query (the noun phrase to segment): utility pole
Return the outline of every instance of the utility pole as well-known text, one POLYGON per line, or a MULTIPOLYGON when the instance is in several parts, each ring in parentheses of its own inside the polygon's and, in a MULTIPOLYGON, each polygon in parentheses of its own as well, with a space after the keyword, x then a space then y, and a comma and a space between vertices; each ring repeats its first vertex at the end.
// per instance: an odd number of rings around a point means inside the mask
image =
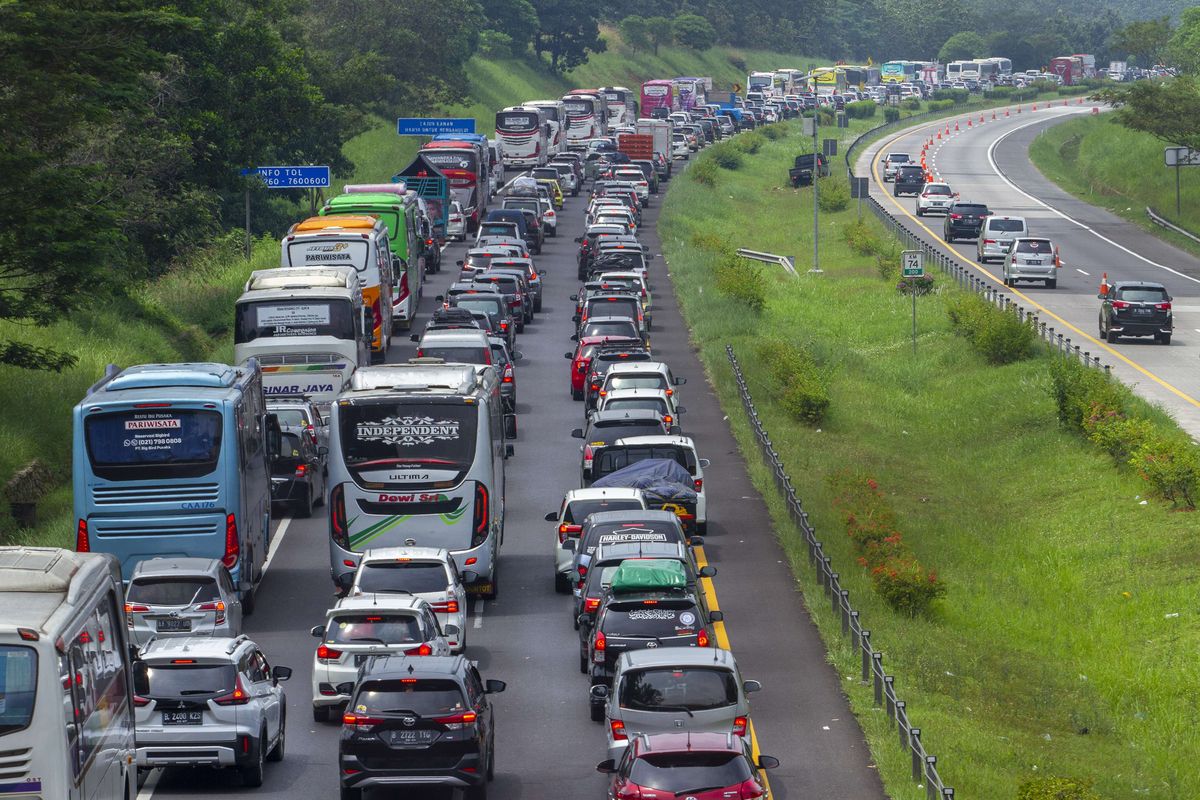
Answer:
POLYGON ((819 148, 818 134, 820 105, 818 104, 814 111, 812 128, 813 140, 814 167, 813 178, 813 258, 810 273, 821 273, 822 271, 819 265, 819 179, 821 174, 820 163, 822 158, 819 148))

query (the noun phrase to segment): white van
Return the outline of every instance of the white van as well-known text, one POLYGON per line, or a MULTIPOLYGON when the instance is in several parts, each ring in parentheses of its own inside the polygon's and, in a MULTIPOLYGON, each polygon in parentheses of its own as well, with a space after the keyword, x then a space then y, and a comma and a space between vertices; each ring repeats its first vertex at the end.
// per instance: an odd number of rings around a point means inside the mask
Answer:
POLYGON ((349 266, 259 270, 252 273, 235 305, 234 353, 237 364, 256 357, 262 370, 265 396, 308 396, 325 415, 332 401, 348 385, 354 370, 369 363, 373 323, 372 311, 364 305, 357 269, 349 266))
POLYGON ((119 565, 114 555, 95 553, 77 553, 54 548, 0 547, 0 602, 4 610, 0 628, 0 745, 4 786, 0 788, 7 797, 37 797, 52 800, 126 800, 137 795, 131 661, 126 632, 119 565))

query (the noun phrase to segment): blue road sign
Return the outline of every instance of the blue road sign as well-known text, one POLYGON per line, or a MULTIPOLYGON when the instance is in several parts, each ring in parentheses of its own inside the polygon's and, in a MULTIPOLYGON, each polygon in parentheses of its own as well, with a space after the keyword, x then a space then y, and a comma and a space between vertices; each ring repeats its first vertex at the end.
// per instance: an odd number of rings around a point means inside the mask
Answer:
POLYGON ((400 136, 432 136, 440 134, 475 134, 475 119, 471 118, 398 118, 397 131, 400 136))
POLYGON ((330 166, 265 166, 246 169, 242 169, 242 176, 257 174, 268 189, 318 188, 325 188, 331 185, 330 166))

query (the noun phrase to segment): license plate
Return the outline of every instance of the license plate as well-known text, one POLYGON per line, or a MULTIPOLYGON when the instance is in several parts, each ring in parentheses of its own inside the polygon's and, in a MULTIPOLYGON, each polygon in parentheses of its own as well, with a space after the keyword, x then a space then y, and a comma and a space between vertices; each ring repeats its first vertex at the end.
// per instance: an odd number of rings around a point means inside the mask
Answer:
POLYGON ((159 632, 179 632, 191 630, 191 619, 184 619, 172 618, 170 619, 162 619, 156 620, 156 630, 159 632))
POLYGON ((1027 265, 1038 266, 1042 266, 1042 261, 1039 259, 1033 259, 1025 261, 1027 265))
POLYGON ((432 730, 391 730, 386 732, 388 744, 395 747, 416 747, 427 746, 433 743, 437 733, 432 730))
POLYGON ((198 710, 186 710, 182 711, 161 711, 163 725, 198 725, 202 724, 202 711, 198 710))
POLYGON ((1148 308, 1144 308, 1136 307, 1132 310, 1135 315, 1149 315, 1152 311, 1148 308))

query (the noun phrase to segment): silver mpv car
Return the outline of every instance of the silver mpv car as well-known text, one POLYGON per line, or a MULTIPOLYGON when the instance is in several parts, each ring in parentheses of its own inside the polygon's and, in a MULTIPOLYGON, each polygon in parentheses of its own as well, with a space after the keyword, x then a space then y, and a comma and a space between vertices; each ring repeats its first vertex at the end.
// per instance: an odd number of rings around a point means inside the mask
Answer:
POLYGON ((198 636, 233 637, 241 634, 243 612, 242 605, 229 573, 220 560, 188 557, 173 558, 153 558, 140 562, 135 568, 126 590, 125 609, 131 643, 140 647, 156 638, 198 636))
POLYGON ((281 761, 285 753, 286 699, 280 683, 291 678, 291 668, 279 666, 272 669, 258 646, 245 635, 234 638, 194 637, 159 639, 144 647, 133 667, 138 770, 171 766, 207 766, 237 769, 245 786, 257 787, 263 783, 264 761, 281 761))
POLYGON ((748 736, 750 709, 747 694, 761 690, 761 683, 753 680, 743 680, 732 653, 719 648, 664 648, 638 650, 625 653, 617 661, 612 688, 601 685, 591 687, 592 697, 606 701, 605 712, 608 758, 619 760, 630 736, 687 731, 726 733, 748 736))

